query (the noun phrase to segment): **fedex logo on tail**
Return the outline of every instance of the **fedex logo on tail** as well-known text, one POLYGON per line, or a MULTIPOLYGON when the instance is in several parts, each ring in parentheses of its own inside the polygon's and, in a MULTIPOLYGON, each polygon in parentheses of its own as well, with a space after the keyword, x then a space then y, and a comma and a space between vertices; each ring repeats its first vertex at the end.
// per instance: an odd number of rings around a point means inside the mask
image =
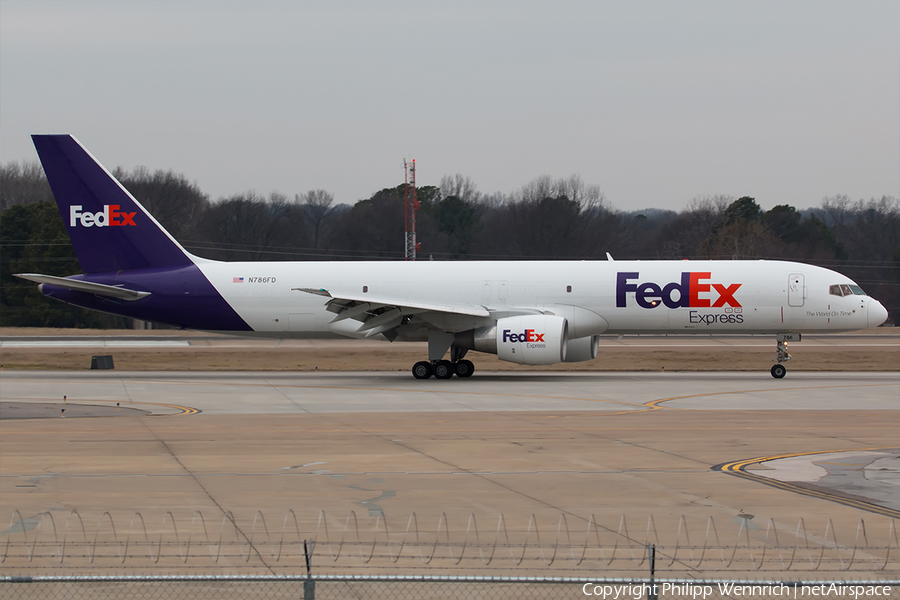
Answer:
POLYGON ((742 284, 736 283, 728 285, 708 282, 711 277, 711 272, 682 272, 680 282, 672 282, 662 286, 654 282, 634 283, 640 277, 638 272, 617 273, 616 306, 620 308, 626 307, 626 295, 630 292, 634 293, 637 304, 643 308, 654 308, 662 304, 671 309, 684 307, 697 308, 740 307, 742 306, 734 296, 742 284))
POLYGON ((119 212, 120 205, 104 205, 103 211, 94 213, 86 212, 82 212, 82 205, 70 205, 70 227, 77 227, 79 224, 83 227, 127 226, 125 225, 136 226, 134 219, 136 212, 119 212))

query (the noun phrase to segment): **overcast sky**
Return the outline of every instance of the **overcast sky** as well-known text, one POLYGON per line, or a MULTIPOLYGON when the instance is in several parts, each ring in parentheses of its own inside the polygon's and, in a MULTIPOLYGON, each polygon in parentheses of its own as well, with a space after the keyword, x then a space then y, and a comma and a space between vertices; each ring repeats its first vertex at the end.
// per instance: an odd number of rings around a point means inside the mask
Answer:
POLYGON ((214 199, 246 191, 296 193, 323 187, 348 204, 403 181, 403 157, 417 159, 419 185, 436 185, 444 173, 471 176, 481 192, 509 192, 542 175, 558 177, 579 173, 585 182, 599 185, 612 206, 624 210, 652 207, 680 210, 696 195, 753 195, 764 208, 786 203, 801 208, 817 205, 825 195, 846 194, 854 198, 900 196, 900 2, 759 1, 569 2, 386 2, 68 1, 1 0, 0 15, 0 162, 35 160, 31 133, 73 133, 107 168, 144 166, 183 173, 214 199))

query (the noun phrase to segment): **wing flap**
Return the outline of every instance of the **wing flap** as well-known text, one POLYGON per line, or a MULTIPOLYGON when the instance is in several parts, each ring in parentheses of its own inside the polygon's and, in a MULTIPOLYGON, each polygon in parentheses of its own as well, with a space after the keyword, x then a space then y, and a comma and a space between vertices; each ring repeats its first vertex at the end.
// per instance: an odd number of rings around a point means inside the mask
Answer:
MULTIPOLYGON (((367 304, 374 306, 414 309, 420 311, 430 311, 479 317, 490 317, 491 313, 483 306, 451 304, 436 302, 429 302, 400 298, 380 297, 364 293, 359 294, 331 291, 319 288, 291 288, 294 290, 330 298, 334 301, 338 301, 367 304)), ((344 313, 338 313, 339 317, 344 313)))

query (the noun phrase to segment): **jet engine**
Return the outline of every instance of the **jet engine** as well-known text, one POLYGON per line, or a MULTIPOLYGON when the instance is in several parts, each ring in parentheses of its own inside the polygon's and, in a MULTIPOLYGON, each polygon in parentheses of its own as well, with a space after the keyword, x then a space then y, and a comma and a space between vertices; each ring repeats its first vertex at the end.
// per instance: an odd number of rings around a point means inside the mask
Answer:
POLYGON ((583 362, 595 359, 598 353, 600 336, 595 334, 594 336, 571 339, 568 341, 565 362, 583 362))
POLYGON ((566 360, 568 340, 568 321, 563 317, 552 315, 527 315, 498 319, 496 328, 498 357, 502 360, 525 365, 546 365, 555 364, 566 360))
POLYGON ((499 319, 495 326, 466 331, 456 334, 455 342, 458 346, 482 352, 496 354, 501 360, 527 365, 549 365, 566 361, 568 341, 568 324, 566 318, 554 315, 524 315, 499 319))

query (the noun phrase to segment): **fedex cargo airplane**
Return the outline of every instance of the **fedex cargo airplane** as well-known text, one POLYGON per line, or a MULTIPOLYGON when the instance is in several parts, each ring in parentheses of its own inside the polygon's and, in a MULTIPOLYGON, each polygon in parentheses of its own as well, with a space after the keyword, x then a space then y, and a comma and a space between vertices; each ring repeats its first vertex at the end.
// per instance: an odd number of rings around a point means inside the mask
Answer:
POLYGON ((612 261, 552 261, 414 262, 218 262, 189 254, 74 137, 67 135, 34 135, 33 140, 84 273, 65 277, 31 274, 16 275, 39 284, 42 294, 79 307, 196 330, 277 338, 374 338, 390 341, 427 341, 428 357, 411 367, 415 378, 471 377, 475 365, 465 358, 470 351, 496 354, 502 360, 530 366, 596 359, 600 334, 768 334, 777 342, 772 377, 785 377, 788 341, 799 341, 803 333, 835 333, 876 327, 887 319, 887 310, 846 276, 824 268, 785 261, 612 261))

